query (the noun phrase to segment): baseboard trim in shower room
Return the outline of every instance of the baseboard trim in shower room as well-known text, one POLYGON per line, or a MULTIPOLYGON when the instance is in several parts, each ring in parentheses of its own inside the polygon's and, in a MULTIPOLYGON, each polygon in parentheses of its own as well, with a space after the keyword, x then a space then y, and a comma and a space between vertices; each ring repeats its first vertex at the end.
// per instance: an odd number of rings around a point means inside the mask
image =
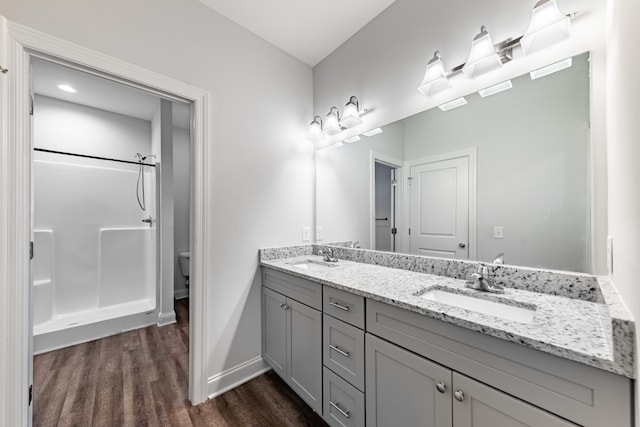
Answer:
POLYGON ((181 289, 178 289, 174 291, 174 298, 177 300, 187 298, 189 297, 189 289, 185 288, 181 289))
POLYGON ((175 323, 177 322, 176 317, 175 311, 171 311, 171 312, 164 313, 160 313, 158 314, 158 318, 157 325, 161 327, 164 326, 175 323))

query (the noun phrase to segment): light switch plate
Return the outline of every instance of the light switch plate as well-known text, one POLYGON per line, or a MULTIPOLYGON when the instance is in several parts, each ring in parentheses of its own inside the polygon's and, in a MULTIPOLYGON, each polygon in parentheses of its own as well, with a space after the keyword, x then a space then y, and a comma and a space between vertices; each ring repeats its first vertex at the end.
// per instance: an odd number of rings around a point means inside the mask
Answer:
POLYGON ((493 237, 497 239, 503 239, 504 237, 504 227, 502 226, 494 226, 493 231, 493 237))
POLYGON ((316 241, 321 241, 324 239, 323 232, 323 227, 321 226, 317 226, 316 229, 316 241))
POLYGON ((305 242, 309 242, 311 239, 311 234, 310 227, 303 227, 302 230, 302 241, 305 242))

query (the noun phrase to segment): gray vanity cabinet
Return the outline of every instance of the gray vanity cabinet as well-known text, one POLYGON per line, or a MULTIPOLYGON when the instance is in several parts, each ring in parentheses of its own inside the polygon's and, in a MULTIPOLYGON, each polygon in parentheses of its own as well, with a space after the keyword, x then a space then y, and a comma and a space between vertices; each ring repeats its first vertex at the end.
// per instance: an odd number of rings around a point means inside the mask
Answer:
POLYGON ((575 427, 576 425, 447 368, 367 333, 366 340, 366 359, 367 363, 366 394, 367 427, 397 426, 456 427, 575 427))
MULTIPOLYGON (((287 275, 273 275, 274 272, 264 269, 262 294, 263 344, 263 358, 312 409, 322 415, 322 320, 321 311, 298 301, 289 296, 274 291, 269 285, 284 290, 281 282, 290 283, 299 279, 287 275)), ((307 300, 321 308, 321 288, 318 284, 318 300, 307 300)), ((314 283, 301 279, 302 289, 306 286, 313 287, 314 283)))
POLYGON ((454 397, 453 404, 453 427, 520 427, 524 426, 537 427, 576 427, 577 425, 551 414, 532 405, 528 404, 488 386, 458 373, 454 372, 452 380, 454 397))
POLYGON ((366 418, 368 427, 413 426, 436 427, 452 427, 452 406, 451 383, 452 371, 428 360, 387 342, 372 335, 366 334, 365 346, 366 374, 366 418))

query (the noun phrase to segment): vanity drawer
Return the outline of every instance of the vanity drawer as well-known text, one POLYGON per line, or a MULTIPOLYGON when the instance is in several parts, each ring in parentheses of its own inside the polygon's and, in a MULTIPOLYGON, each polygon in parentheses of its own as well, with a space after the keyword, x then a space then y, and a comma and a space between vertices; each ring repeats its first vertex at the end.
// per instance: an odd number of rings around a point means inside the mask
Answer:
POLYGON ((302 278, 271 269, 263 267, 262 277, 264 286, 299 302, 318 310, 322 310, 322 285, 302 278))
POLYGON ((337 427, 365 427, 365 403, 364 394, 325 367, 323 374, 324 398, 323 409, 324 419, 329 425, 337 427))
POLYGON ((323 364, 339 375, 360 390, 364 390, 364 331, 324 314, 323 319, 323 364))
POLYGON ((330 287, 324 286, 323 297, 323 312, 359 328, 364 330, 365 318, 364 297, 330 287))

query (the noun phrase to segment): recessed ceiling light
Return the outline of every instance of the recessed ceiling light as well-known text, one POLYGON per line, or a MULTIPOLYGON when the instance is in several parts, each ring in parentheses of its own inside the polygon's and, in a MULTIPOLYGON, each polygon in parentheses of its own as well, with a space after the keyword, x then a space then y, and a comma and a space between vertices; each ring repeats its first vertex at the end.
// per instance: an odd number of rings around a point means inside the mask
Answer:
POLYGON ((478 92, 482 98, 493 95, 512 88, 511 80, 505 81, 478 91, 478 92))
POLYGON ((77 92, 76 89, 69 85, 65 84, 58 84, 57 87, 61 90, 65 92, 71 93, 75 93, 77 92))
POLYGON ((379 134, 383 132, 381 128, 376 128, 366 132, 363 132, 363 135, 370 137, 379 134))
POLYGON ((557 62, 536 70, 530 72, 530 76, 532 80, 534 80, 548 75, 565 69, 571 67, 572 63, 572 59, 571 57, 564 60, 557 62))
POLYGON ((444 104, 438 106, 438 108, 442 110, 443 111, 447 111, 467 104, 467 102, 465 98, 464 97, 460 97, 444 104))
POLYGON ((343 142, 347 143, 351 143, 356 142, 361 140, 361 139, 357 134, 356 136, 343 140, 343 142))

